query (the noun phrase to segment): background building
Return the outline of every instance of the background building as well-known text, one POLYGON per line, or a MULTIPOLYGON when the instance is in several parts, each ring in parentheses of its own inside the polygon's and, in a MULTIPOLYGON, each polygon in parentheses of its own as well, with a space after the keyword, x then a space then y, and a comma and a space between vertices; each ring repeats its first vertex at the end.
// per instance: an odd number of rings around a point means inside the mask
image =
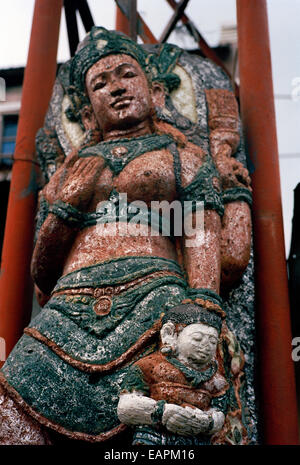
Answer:
POLYGON ((24 71, 23 67, 0 70, 0 75, 4 80, 6 85, 5 92, 5 97, 4 101, 0 101, 0 200, 1 204, 0 213, 0 251, 1 253, 5 222, 11 175, 11 170, 13 162, 13 155, 15 147, 18 119, 21 104, 22 86, 24 71))

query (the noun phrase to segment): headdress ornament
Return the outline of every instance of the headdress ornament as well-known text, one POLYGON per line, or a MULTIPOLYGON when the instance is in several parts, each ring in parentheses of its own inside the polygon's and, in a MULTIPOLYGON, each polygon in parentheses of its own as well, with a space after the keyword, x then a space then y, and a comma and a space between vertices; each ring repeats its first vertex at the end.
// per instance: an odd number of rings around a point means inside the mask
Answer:
POLYGON ((222 327, 222 317, 218 314, 213 311, 208 310, 197 305, 189 304, 179 305, 173 308, 165 313, 162 319, 163 324, 167 322, 167 321, 171 321, 176 324, 183 324, 187 325, 191 324, 200 323, 206 324, 215 328, 220 334, 222 327))
POLYGON ((81 92, 85 92, 85 76, 89 68, 103 57, 114 54, 124 54, 129 55, 137 61, 147 74, 146 64, 147 54, 141 46, 124 34, 117 31, 109 31, 102 27, 98 27, 94 26, 85 38, 80 44, 72 61, 70 69, 70 84, 77 88, 81 92))
POLYGON ((149 82, 156 81, 162 82, 169 93, 180 85, 180 77, 172 72, 172 71, 182 50, 175 46, 167 44, 162 45, 157 52, 147 52, 143 47, 121 32, 115 31, 110 31, 102 27, 98 27, 94 26, 82 42, 78 46, 75 56, 72 58, 70 66, 68 94, 71 100, 72 104, 66 111, 67 117, 72 121, 80 121, 80 111, 83 106, 90 103, 85 88, 85 79, 87 70, 102 58, 110 55, 121 54, 129 55, 138 62, 145 73, 149 82))

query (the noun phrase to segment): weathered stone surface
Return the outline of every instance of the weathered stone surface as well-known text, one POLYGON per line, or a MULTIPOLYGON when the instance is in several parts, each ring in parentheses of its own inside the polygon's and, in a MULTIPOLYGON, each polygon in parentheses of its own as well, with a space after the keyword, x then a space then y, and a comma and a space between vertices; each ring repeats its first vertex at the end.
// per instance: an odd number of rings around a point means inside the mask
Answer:
MULTIPOLYGON (((227 408, 214 422, 220 426, 218 443, 257 443, 257 417, 254 385, 255 335, 254 316, 253 262, 251 255, 251 189, 237 105, 227 78, 221 70, 208 60, 192 56, 172 45, 142 48, 126 37, 94 27, 91 34, 83 41, 74 59, 62 66, 57 79, 44 127, 38 134, 37 147, 45 182, 41 191, 32 272, 40 302, 46 305, 30 326, 8 359, 2 372, 7 381, 1 382, 8 393, 24 412, 24 423, 27 417, 65 436, 91 442, 103 441, 119 435, 124 429, 117 417, 117 407, 122 384, 134 362, 146 358, 158 349, 161 317, 178 304, 195 305, 222 316, 223 326, 215 362, 229 386, 227 408), (183 207, 188 200, 190 208, 186 216, 195 226, 200 202, 204 202, 203 214, 205 234, 199 229, 194 230, 192 238, 194 245, 187 247, 189 236, 176 233, 177 223, 171 226, 160 211, 161 201, 183 207)), ((210 436, 200 437, 195 426, 186 437, 189 419, 179 435, 174 434, 174 423, 167 435, 165 429, 169 419, 156 430, 149 431, 146 425, 138 424, 134 437, 149 437, 163 444, 210 444, 210 436)), ((204 414, 189 412, 189 417, 203 426, 207 422, 204 414)), ((184 361, 178 370, 182 377, 189 376, 184 361)), ((32 443, 40 443, 41 438, 32 434, 32 443)))

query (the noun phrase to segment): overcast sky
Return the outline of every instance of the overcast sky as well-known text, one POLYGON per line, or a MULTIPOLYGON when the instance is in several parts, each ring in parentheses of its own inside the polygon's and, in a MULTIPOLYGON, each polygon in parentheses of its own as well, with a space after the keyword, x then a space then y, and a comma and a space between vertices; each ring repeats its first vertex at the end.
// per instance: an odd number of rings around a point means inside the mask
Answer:
MULTIPOLYGON (((300 77, 300 0, 268 0, 269 23, 271 44, 272 60, 279 148, 282 196, 287 254, 289 250, 293 204, 293 190, 300 181, 300 98, 297 102, 291 98, 293 87, 293 79, 300 77)), ((0 41, 1 45, 0 62, 0 69, 25 65, 27 55, 34 4, 34 0, 0 0, 1 4, 0 27, 0 41)), ((191 0, 186 11, 211 46, 217 45, 222 24, 236 24, 235 0, 191 0)), ((138 8, 155 36, 159 37, 172 12, 166 1, 160 0, 138 0, 138 8)), ((115 0, 88 0, 95 23, 113 29, 115 25, 115 0)), ((65 18, 62 14, 58 56, 58 62, 66 61, 69 57, 65 18)), ((168 41, 173 42, 177 39, 173 34, 168 41)), ((83 27, 80 27, 80 34, 82 39, 84 33, 83 27)))

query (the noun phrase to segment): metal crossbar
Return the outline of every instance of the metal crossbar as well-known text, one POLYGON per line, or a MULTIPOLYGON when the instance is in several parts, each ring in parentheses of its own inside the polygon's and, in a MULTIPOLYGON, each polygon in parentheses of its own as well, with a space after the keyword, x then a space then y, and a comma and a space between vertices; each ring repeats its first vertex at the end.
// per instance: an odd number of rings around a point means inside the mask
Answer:
POLYGON ((178 22, 181 18, 183 14, 185 9, 187 6, 189 2, 189 0, 182 0, 181 2, 176 5, 175 11, 164 30, 159 40, 162 43, 166 42, 178 22))
POLYGON ((64 0, 64 6, 68 37, 70 53, 72 57, 75 53, 79 42, 79 36, 77 20, 76 12, 78 11, 81 17, 86 32, 90 31, 90 30, 94 24, 93 18, 91 14, 90 9, 88 5, 87 0, 64 0))

